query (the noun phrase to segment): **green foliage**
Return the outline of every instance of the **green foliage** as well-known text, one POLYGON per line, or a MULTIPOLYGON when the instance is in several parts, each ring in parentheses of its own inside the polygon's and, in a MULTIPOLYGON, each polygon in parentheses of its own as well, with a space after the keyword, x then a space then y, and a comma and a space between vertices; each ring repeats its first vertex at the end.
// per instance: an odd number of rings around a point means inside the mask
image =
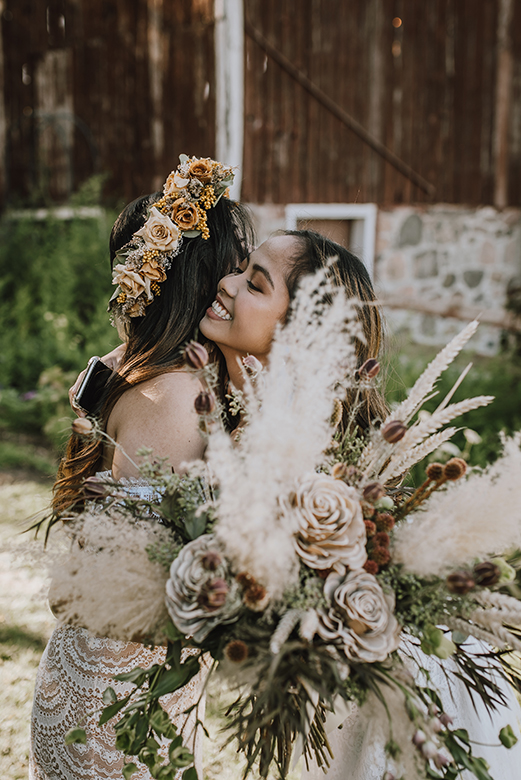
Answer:
MULTIPOLYGON (((426 411, 434 411, 454 384, 461 372, 469 362, 473 360, 473 366, 451 400, 456 402, 468 397, 482 395, 494 395, 496 400, 488 406, 474 410, 455 420, 452 424, 463 429, 456 433, 453 440, 465 458, 473 465, 483 466, 495 460, 501 449, 500 432, 509 434, 521 429, 521 362, 518 356, 506 352, 491 358, 476 356, 467 352, 459 356, 444 373, 437 384, 437 395, 425 404, 426 411), (464 429, 470 429, 477 432, 481 438, 481 442, 470 445, 465 438, 464 429)), ((403 400, 421 372, 438 352, 437 348, 408 344, 403 348, 403 352, 390 358, 385 389, 388 402, 393 405, 403 400)), ((412 474, 414 485, 424 480, 423 467, 415 467, 412 474)), ((439 453, 435 453, 433 459, 439 459, 439 453)))
POLYGON ((78 373, 92 354, 103 354, 118 342, 116 331, 111 328, 106 310, 107 302, 112 292, 108 256, 108 238, 114 215, 106 213, 101 218, 60 220, 51 217, 37 221, 30 218, 18 220, 4 220, 0 225, 0 387, 11 387, 23 392, 34 389, 42 372, 52 366, 59 365, 63 371, 78 373))

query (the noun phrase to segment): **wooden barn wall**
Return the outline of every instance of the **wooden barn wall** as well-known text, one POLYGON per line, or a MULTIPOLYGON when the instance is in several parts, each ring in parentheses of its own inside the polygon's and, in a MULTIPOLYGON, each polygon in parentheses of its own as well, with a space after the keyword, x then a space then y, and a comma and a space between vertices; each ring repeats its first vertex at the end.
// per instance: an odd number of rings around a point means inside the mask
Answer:
MULTIPOLYGON (((468 204, 492 204, 497 173, 495 145, 498 10, 510 0, 439 0, 416 2, 409 0, 245 0, 245 13, 249 23, 334 101, 437 189, 429 196, 388 164, 305 91, 247 35, 246 42, 245 132, 243 198, 254 203, 319 202, 377 202, 382 204, 436 202, 468 204), (401 26, 393 27, 394 18, 402 19, 401 26)), ((508 32, 511 62, 506 137, 507 204, 521 206, 521 1, 511 0, 514 9, 508 32)))
POLYGON ((4 66, 4 96, 7 132, 6 200, 44 197, 63 200, 94 172, 109 172, 105 195, 128 200, 159 187, 182 153, 215 154, 214 0, 4 0, 2 19, 4 66))

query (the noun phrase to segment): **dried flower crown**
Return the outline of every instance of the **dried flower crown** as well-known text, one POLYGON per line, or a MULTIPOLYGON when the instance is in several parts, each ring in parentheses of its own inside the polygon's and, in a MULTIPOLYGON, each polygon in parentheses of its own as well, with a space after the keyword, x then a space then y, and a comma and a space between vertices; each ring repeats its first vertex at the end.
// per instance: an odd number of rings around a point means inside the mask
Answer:
POLYGON ((170 173, 163 187, 163 196, 151 206, 145 225, 134 233, 130 242, 116 253, 117 262, 113 270, 113 284, 118 285, 109 303, 109 309, 123 319, 144 316, 146 308, 160 292, 160 285, 166 278, 166 272, 170 269, 173 259, 179 254, 184 238, 193 238, 201 235, 206 240, 210 235, 207 220, 207 211, 215 205, 233 182, 234 174, 231 168, 209 158, 199 158, 180 155, 180 164, 170 173))

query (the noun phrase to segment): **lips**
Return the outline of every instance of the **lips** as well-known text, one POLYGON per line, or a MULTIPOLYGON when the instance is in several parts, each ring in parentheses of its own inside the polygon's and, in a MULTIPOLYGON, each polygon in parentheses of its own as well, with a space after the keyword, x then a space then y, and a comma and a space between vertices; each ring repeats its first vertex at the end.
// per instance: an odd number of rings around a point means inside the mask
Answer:
POLYGON ((212 312, 219 318, 226 321, 230 321, 232 318, 231 314, 228 311, 217 299, 212 303, 211 308, 212 312))

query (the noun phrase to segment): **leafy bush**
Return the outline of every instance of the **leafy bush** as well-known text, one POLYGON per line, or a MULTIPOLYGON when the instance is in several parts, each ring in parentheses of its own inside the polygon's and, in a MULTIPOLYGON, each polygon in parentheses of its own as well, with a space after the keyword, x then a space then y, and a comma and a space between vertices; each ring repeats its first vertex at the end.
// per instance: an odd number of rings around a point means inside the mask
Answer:
POLYGON ((35 389, 42 371, 57 364, 65 371, 78 372, 92 354, 103 354, 118 342, 116 331, 110 325, 106 309, 112 290, 108 257, 108 238, 114 215, 106 213, 102 218, 59 220, 52 217, 39 221, 28 218, 17 220, 4 220, 0 225, 0 387, 11 387, 23 392, 35 389))

